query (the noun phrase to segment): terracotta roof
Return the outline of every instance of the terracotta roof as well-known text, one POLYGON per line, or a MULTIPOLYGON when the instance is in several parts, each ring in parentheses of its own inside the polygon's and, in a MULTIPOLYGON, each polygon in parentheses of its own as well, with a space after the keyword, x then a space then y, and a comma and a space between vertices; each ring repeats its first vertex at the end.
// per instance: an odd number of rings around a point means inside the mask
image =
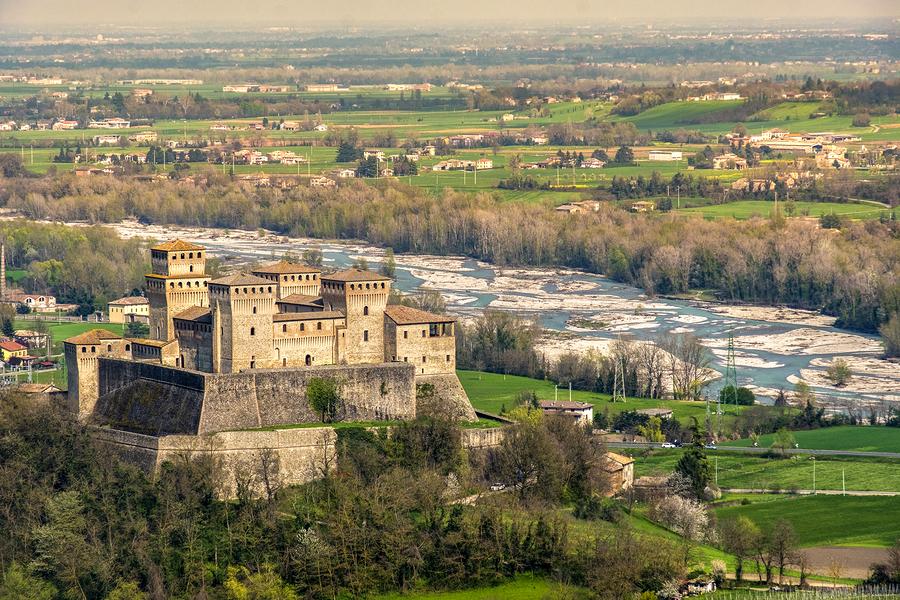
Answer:
POLYGON ((93 329, 76 336, 66 339, 64 343, 75 344, 99 344, 106 340, 117 339, 122 339, 120 335, 108 330, 99 328, 97 329, 93 329))
POLYGON ((150 304, 147 298, 139 296, 128 296, 109 302, 110 305, 133 305, 150 304))
POLYGON ((633 458, 616 453, 612 452, 606 452, 605 456, 610 460, 618 463, 622 465, 630 464, 634 462, 633 458))
POLYGON ((322 300, 321 296, 315 296, 299 294, 292 294, 275 301, 278 303, 300 305, 322 305, 322 300))
POLYGON ((350 269, 322 275, 323 280, 346 282, 367 281, 382 281, 389 280, 390 278, 375 272, 356 269, 350 269))
POLYGON ((27 350, 27 348, 17 342, 9 340, 0 342, 0 348, 7 351, 12 352, 27 350))
POLYGON ((211 312, 209 307, 205 307, 193 306, 173 316, 173 318, 176 319, 188 321, 194 321, 211 322, 211 312))
POLYGON ((236 274, 214 279, 209 282, 210 285, 217 285, 234 287, 234 286, 257 285, 271 285, 273 282, 254 275, 246 274, 236 274))
POLYGON ((319 320, 325 320, 340 319, 344 318, 344 314, 340 311, 308 311, 310 312, 286 313, 282 313, 274 315, 273 320, 276 322, 296 321, 319 320))
POLYGON ((263 265, 252 270, 253 273, 280 274, 313 273, 320 273, 321 269, 302 264, 294 263, 283 260, 273 263, 263 265))
POLYGON ((390 305, 385 310, 385 314, 398 325, 403 325, 433 323, 448 323, 453 322, 457 319, 446 315, 439 315, 411 307, 400 305, 390 305))
POLYGON ((175 251, 202 251, 206 249, 202 246, 198 245, 178 239, 164 242, 152 247, 151 250, 170 252, 175 251))
POLYGON ((589 408, 592 408, 593 405, 589 403, 573 401, 540 401, 540 406, 542 409, 561 410, 581 410, 589 408))

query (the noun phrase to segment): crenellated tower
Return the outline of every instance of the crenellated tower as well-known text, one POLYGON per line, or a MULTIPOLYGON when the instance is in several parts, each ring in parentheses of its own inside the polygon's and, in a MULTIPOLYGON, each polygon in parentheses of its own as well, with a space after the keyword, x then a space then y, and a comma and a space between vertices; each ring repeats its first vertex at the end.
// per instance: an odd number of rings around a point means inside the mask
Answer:
POLYGON ((322 276, 321 292, 325 310, 337 310, 343 312, 346 318, 346 343, 345 359, 348 364, 380 363, 384 361, 384 314, 390 292, 391 278, 372 272, 352 269, 322 276))
POLYGON ((193 306, 205 307, 209 305, 208 296, 208 283, 210 278, 205 273, 206 260, 204 247, 180 240, 160 244, 151 248, 151 273, 146 275, 146 294, 150 304, 150 338, 167 341, 174 339, 173 316, 193 306))
POLYGON ((209 281, 209 299, 211 307, 213 335, 213 372, 230 373, 252 368, 270 368, 274 366, 273 322, 275 311, 275 298, 276 290, 274 282, 252 275, 233 275, 209 281))

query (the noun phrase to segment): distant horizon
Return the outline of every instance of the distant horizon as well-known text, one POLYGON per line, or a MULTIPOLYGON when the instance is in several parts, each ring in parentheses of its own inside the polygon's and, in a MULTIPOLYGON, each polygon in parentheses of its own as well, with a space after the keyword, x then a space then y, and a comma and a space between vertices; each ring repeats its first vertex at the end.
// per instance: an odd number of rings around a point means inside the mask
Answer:
POLYGON ((231 0, 178 2, 174 0, 158 0, 152 3, 130 1, 116 2, 75 2, 71 0, 0 0, 0 30, 10 27, 59 31, 71 29, 170 25, 177 29, 205 29, 269 27, 301 28, 358 28, 366 30, 414 25, 417 30, 435 30, 444 25, 460 28, 511 24, 547 28, 558 26, 638 25, 642 24, 706 26, 742 22, 750 29, 758 29, 768 23, 785 23, 799 26, 837 21, 857 23, 886 19, 885 26, 900 19, 900 3, 889 0, 860 0, 852 4, 839 0, 797 0, 787 3, 776 0, 763 0, 747 5, 701 0, 684 0, 676 5, 650 0, 613 0, 602 3, 588 0, 560 0, 550 4, 536 0, 521 0, 512 6, 508 2, 495 0, 458 0, 452 5, 408 5, 398 0, 382 0, 376 5, 368 1, 350 0, 331 6, 307 1, 287 2, 280 0, 250 4, 231 0))

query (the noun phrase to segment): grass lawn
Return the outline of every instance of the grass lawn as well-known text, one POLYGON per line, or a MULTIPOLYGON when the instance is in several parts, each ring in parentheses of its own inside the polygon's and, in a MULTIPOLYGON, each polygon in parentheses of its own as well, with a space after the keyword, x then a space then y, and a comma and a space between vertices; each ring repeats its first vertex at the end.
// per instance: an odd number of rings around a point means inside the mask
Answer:
POLYGON ((895 497, 788 496, 748 504, 715 508, 715 514, 720 519, 742 515, 761 525, 771 524, 779 519, 784 519, 792 523, 801 546, 833 545, 886 547, 892 545, 900 536, 900 501, 895 497))
MULTIPOLYGON (((796 431, 792 433, 801 448, 878 452, 900 452, 900 428, 873 426, 842 426, 806 431, 796 431)), ((753 442, 749 438, 730 442, 725 442, 721 445, 749 447, 753 442)), ((759 445, 763 447, 771 446, 774 440, 774 434, 760 436, 759 445)))
MULTIPOLYGON (((517 396, 524 391, 534 391, 540 400, 553 400, 555 395, 553 381, 516 376, 482 372, 461 370, 456 372, 474 407, 479 410, 497 414, 502 408, 511 409, 517 404, 517 396)), ((573 390, 571 400, 592 403, 598 412, 609 411, 609 415, 615 415, 623 411, 650 408, 671 408, 674 412, 674 417, 686 422, 690 417, 696 417, 702 422, 705 417, 706 406, 704 402, 699 402, 629 398, 625 402, 610 403, 610 395, 573 390)), ((730 406, 723 408, 726 422, 745 408, 730 406)), ((560 387, 557 399, 569 400, 569 389, 560 387)))
MULTIPOLYGON (((715 470, 717 462, 718 481, 719 487, 732 488, 780 490, 813 489, 813 462, 809 456, 794 456, 782 459, 771 459, 758 456, 747 456, 724 452, 709 452, 710 463, 715 470)), ((847 490, 870 491, 900 491, 900 460, 890 459, 843 457, 817 457, 815 461, 816 488, 820 490, 842 490, 842 476, 847 490)), ((649 454, 638 458, 635 463, 635 477, 647 475, 666 475, 672 472, 682 450, 656 450, 649 454)), ((900 498, 894 499, 900 506, 900 498)))
POLYGON ((577 588, 556 583, 545 579, 541 579, 528 576, 519 576, 511 581, 492 587, 481 587, 464 590, 448 592, 413 592, 405 594, 396 593, 384 595, 374 596, 372 600, 502 600, 543 600, 547 598, 557 597, 563 594, 567 597, 571 594, 577 592, 577 588))
MULTIPOLYGON (((880 215, 890 215, 890 209, 873 206, 869 204, 849 203, 814 202, 800 201, 792 203, 795 210, 793 216, 807 216, 818 217, 824 214, 834 213, 840 216, 855 219, 877 219, 880 215)), ((699 214, 709 218, 731 217, 737 219, 746 219, 757 216, 762 217, 770 216, 774 208, 774 202, 763 200, 742 200, 720 204, 682 208, 678 212, 685 214, 699 214)), ((780 203, 779 207, 784 215, 785 203, 780 203)))

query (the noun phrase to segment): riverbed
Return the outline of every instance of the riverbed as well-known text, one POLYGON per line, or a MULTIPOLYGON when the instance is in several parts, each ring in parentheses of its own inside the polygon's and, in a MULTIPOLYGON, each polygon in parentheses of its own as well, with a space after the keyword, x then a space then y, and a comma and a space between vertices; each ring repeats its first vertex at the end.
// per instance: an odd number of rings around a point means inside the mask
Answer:
MULTIPOLYGON (((900 365, 880 359, 882 348, 878 337, 833 327, 834 319, 816 312, 776 307, 735 306, 683 300, 650 298, 639 289, 600 276, 569 269, 502 268, 469 258, 421 255, 396 255, 396 287, 407 293, 422 289, 436 290, 444 296, 450 312, 464 318, 479 314, 485 308, 496 308, 537 319, 546 331, 541 349, 550 357, 565 351, 605 350, 619 336, 645 342, 669 333, 693 333, 712 350, 712 367, 723 374, 726 362, 728 338, 733 335, 738 385, 750 385, 764 401, 783 389, 789 392, 797 380, 807 381, 821 399, 833 398, 843 404, 850 400, 900 402, 900 365), (836 357, 843 357, 851 366, 855 381, 842 388, 834 388, 824 376, 825 369, 836 357)), ((227 267, 278 260, 288 252, 298 257, 305 249, 316 248, 322 251, 324 268, 344 268, 363 257, 376 269, 384 258, 384 250, 361 242, 328 241, 290 238, 269 233, 170 226, 146 226, 130 221, 110 226, 123 237, 140 237, 161 240, 179 237, 208 246, 210 255, 220 258, 227 267)), ((712 398, 722 384, 721 378, 707 388, 712 398)))

